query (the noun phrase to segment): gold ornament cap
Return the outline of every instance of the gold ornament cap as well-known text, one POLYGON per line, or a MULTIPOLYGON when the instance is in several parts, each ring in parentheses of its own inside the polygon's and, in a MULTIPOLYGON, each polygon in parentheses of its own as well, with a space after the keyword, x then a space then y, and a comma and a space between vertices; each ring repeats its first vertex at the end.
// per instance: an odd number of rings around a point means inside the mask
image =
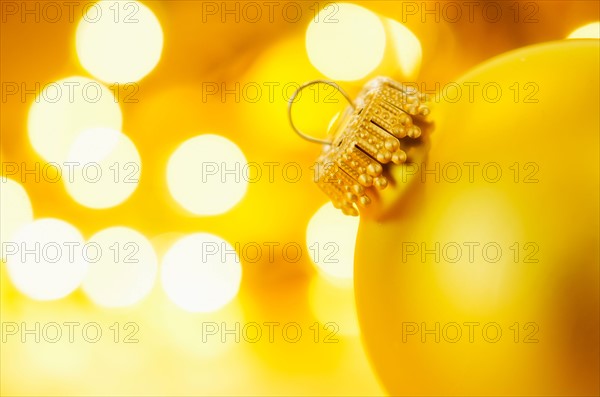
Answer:
MULTIPOLYGON (((411 161, 411 154, 423 147, 428 132, 432 124, 429 119, 430 109, 427 103, 427 96, 411 86, 407 86, 385 77, 378 77, 368 82, 363 88, 354 102, 334 83, 323 81, 315 81, 304 85, 323 83, 336 87, 352 105, 345 110, 332 127, 328 142, 308 137, 310 141, 324 143, 324 149, 317 161, 316 183, 330 198, 334 206, 348 215, 358 216, 360 207, 368 206, 378 190, 384 189, 392 182, 388 168, 392 164, 400 165, 411 161)), ((293 126, 290 107, 290 121, 294 130, 304 138, 308 138, 293 126)))

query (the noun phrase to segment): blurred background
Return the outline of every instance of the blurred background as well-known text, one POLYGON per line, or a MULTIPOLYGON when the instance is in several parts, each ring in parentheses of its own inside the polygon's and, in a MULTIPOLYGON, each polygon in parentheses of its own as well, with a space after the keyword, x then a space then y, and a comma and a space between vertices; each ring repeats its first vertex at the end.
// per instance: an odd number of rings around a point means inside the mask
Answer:
MULTIPOLYGON (((363 351, 355 313, 352 283, 353 252, 358 220, 336 212, 314 183, 314 162, 322 148, 295 136, 285 114, 288 99, 303 82, 316 79, 334 80, 353 97, 367 80, 383 74, 434 92, 486 59, 526 45, 575 37, 599 37, 599 4, 590 1, 437 2, 369 1, 341 2, 131 1, 1 1, 1 227, 0 312, 2 325, 0 391, 4 395, 384 395, 363 351)), ((328 86, 315 86, 303 91, 293 110, 296 125, 315 136, 324 137, 331 118, 346 106, 343 97, 328 86)))

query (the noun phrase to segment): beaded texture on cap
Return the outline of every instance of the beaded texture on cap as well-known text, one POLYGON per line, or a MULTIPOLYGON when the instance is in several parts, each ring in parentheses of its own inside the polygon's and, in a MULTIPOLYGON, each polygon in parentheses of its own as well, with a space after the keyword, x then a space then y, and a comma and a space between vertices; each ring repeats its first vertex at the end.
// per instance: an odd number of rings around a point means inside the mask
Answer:
POLYGON ((418 120, 420 125, 428 125, 426 118, 431 111, 426 103, 427 97, 412 87, 405 86, 388 78, 379 77, 367 83, 355 101, 355 108, 348 108, 337 127, 332 132, 331 145, 326 146, 318 161, 317 185, 330 197, 334 206, 340 209, 347 215, 358 216, 358 207, 368 206, 371 201, 367 194, 368 189, 385 189, 390 182, 384 171, 384 165, 389 163, 402 164, 408 160, 401 141, 408 137, 412 140, 417 140, 422 134, 421 128, 413 122, 418 120))

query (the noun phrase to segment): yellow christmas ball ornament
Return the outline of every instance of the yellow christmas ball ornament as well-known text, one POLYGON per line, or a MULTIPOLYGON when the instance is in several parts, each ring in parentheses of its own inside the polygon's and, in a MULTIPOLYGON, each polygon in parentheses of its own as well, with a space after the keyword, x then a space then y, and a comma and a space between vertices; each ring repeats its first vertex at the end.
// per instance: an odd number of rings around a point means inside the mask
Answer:
POLYGON ((429 101, 414 89, 384 80, 373 81, 352 105, 320 159, 322 170, 318 183, 337 207, 352 215, 360 212, 354 275, 357 307, 363 341, 377 374, 390 395, 597 395, 599 391, 599 125, 599 43, 591 40, 554 42, 520 49, 495 58, 475 68, 429 101))

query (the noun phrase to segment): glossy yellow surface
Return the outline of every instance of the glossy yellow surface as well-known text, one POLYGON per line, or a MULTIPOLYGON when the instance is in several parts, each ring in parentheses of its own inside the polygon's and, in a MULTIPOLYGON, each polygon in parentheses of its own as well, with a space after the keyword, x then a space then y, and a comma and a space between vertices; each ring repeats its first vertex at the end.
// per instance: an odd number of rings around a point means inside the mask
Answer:
POLYGON ((355 267, 355 288, 362 337, 378 375, 391 395, 597 395, 599 363, 598 203, 599 197, 599 42, 595 40, 570 40, 523 48, 494 58, 469 72, 456 83, 464 89, 458 101, 450 90, 435 102, 434 117, 436 123, 427 164, 409 170, 394 168, 394 175, 398 180, 409 174, 407 187, 384 190, 383 202, 363 213, 358 236, 355 267), (503 91, 496 99, 496 87, 503 91), (481 89, 488 84, 486 97, 481 89))

